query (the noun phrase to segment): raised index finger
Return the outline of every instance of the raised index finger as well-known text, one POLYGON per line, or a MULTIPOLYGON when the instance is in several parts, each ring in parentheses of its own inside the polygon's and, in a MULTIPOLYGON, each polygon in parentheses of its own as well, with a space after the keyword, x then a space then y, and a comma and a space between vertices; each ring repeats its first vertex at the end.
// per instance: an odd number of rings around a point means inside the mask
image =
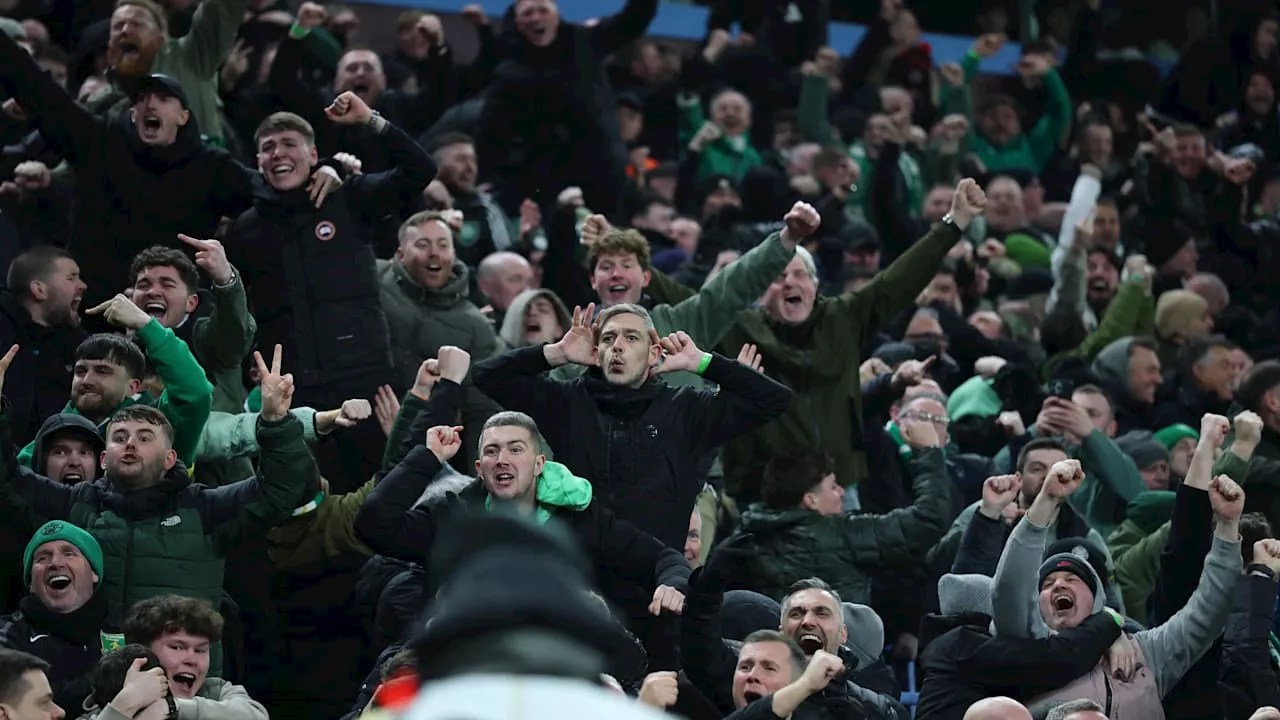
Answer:
POLYGON ((179 233, 177 236, 181 241, 199 249, 205 249, 208 244, 206 241, 186 235, 186 234, 179 233))
POLYGON ((282 360, 282 345, 276 344, 274 348, 271 372, 274 374, 279 375, 281 370, 282 360))

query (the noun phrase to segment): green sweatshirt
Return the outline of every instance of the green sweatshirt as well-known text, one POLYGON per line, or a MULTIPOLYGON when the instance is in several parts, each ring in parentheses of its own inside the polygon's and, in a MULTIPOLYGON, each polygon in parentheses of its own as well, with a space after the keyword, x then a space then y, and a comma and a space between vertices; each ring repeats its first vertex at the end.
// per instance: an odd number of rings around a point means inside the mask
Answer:
MULTIPOLYGON (((706 146, 702 152, 697 178, 699 183, 714 175, 726 175, 739 182, 750 169, 763 163, 761 156, 750 144, 748 134, 731 137, 725 135, 706 146)), ((695 97, 678 99, 679 119, 679 145, 681 159, 685 155, 689 143, 706 121, 700 101, 695 97)))
MULTIPOLYGON (((979 133, 976 119, 970 114, 969 146, 990 172, 1012 169, 1027 169, 1039 174, 1056 149, 1072 119, 1072 104, 1064 83, 1056 70, 1050 69, 1043 78, 1043 87, 1046 94, 1046 108, 1044 116, 1028 131, 1024 131, 1005 146, 997 147, 992 144, 979 133)), ((980 58, 970 50, 961 62, 968 81, 977 73, 980 58)), ((944 103, 943 114, 963 111, 963 108, 953 108, 944 103)))
POLYGON ((764 463, 784 452, 800 448, 818 449, 834 457, 837 480, 846 487, 855 485, 867 476, 859 367, 876 334, 900 313, 914 305, 914 300, 933 278, 941 261, 961 236, 951 225, 938 224, 861 290, 836 297, 817 297, 811 315, 799 325, 776 323, 760 309, 745 310, 719 347, 724 355, 734 358, 745 343, 757 345, 766 374, 795 391, 791 406, 782 417, 725 445, 724 451, 726 487, 731 494, 757 499, 764 463))
POLYGON ((245 288, 237 271, 232 282, 226 286, 213 286, 214 307, 209 316, 198 319, 193 327, 191 344, 201 365, 214 385, 212 409, 227 413, 238 413, 243 411, 246 395, 242 374, 242 361, 252 348, 257 329, 256 321, 249 312, 245 288))
MULTIPOLYGON (((188 466, 194 462, 204 426, 211 411, 213 387, 206 378, 205 372, 192 354, 187 344, 153 319, 135 334, 134 339, 154 367, 165 388, 158 399, 152 404, 146 395, 126 397, 116 410, 136 404, 151 404, 162 412, 174 429, 173 447, 177 452, 179 460, 188 466)), ((26 467, 32 467, 33 441, 21 450, 18 456, 19 463, 26 467)), ((103 437, 107 437, 108 417, 98 424, 103 437)), ((70 402, 61 412, 80 414, 70 402)))

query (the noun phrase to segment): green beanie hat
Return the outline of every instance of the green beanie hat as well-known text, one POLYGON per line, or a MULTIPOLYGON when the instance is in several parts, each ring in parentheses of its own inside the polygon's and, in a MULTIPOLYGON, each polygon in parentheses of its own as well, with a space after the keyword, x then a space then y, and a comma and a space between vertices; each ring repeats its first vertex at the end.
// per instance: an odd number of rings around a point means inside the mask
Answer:
POLYGON ((1199 440, 1199 433, 1192 428, 1184 424, 1181 423, 1168 426, 1154 433, 1154 438, 1170 451, 1181 439, 1192 439, 1199 440))
POLYGON ((26 547, 24 555, 24 585, 30 587, 31 571, 34 554, 39 547, 53 541, 65 541, 77 547, 84 556, 100 582, 103 576, 103 553, 99 544, 88 532, 68 522, 55 520, 46 523, 36 531, 26 547))

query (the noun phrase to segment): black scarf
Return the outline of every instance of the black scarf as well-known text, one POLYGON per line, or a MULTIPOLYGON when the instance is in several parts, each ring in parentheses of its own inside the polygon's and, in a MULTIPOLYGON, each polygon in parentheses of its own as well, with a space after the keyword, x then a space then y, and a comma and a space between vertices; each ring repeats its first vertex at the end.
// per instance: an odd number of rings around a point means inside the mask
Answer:
POLYGON ((96 591, 83 606, 69 613, 58 613, 48 608, 34 595, 28 595, 19 600, 19 609, 28 619, 32 626, 81 646, 95 646, 100 644, 100 633, 104 628, 107 615, 107 605, 104 595, 96 591))

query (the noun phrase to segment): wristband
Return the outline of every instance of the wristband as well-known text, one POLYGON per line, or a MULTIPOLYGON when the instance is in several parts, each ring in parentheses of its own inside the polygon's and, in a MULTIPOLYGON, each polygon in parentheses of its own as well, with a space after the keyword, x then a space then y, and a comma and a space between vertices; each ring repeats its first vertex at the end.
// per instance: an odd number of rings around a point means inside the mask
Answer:
POLYGON ((1124 627, 1124 617, 1114 610, 1108 607, 1104 607, 1102 611, 1107 612, 1120 628, 1124 627))
POLYGON ((375 133, 380 134, 386 129, 388 122, 378 111, 373 110, 367 124, 375 133))
POLYGON ((1276 572, 1266 565, 1261 563, 1250 563, 1245 570, 1246 574, 1258 574, 1266 577, 1270 580, 1274 582, 1277 580, 1277 576, 1276 572))
POLYGON ((704 355, 695 372, 700 376, 704 374, 712 361, 712 353, 708 352, 704 352, 704 355))

